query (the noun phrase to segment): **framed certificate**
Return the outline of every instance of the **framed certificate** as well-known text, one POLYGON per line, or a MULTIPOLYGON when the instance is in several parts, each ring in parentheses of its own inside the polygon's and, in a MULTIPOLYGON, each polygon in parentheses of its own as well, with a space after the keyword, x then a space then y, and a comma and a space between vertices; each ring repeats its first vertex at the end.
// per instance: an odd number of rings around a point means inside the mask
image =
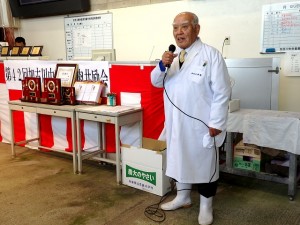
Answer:
POLYGON ((9 46, 2 46, 1 49, 1 56, 9 56, 10 50, 9 46))
POLYGON ((31 49, 30 56, 41 56, 41 51, 42 53, 43 46, 33 46, 31 49))
POLYGON ((19 56, 21 50, 20 46, 13 46, 11 52, 11 56, 19 56))
POLYGON ((22 48, 19 55, 22 56, 29 56, 31 48, 33 47, 30 46, 26 46, 22 48))
POLYGON ((76 79, 78 66, 77 64, 57 64, 56 67, 55 78, 57 78, 61 79, 61 86, 64 87, 71 87, 73 86, 76 79))

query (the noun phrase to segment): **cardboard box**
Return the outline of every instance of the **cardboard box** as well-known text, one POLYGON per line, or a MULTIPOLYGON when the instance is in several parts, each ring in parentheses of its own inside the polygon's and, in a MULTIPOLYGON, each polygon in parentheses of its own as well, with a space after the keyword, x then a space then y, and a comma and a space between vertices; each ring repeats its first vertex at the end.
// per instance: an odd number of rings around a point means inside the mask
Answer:
POLYGON ((122 164, 122 180, 123 184, 142 190, 161 196, 165 195, 169 191, 171 190, 170 178, 165 175, 166 165, 166 152, 165 150, 166 146, 165 142, 153 139, 143 138, 143 147, 141 148, 130 146, 121 146, 122 164))
POLYGON ((235 168, 249 170, 259 172, 261 171, 261 151, 258 146, 254 145, 248 145, 250 144, 245 145, 241 140, 234 148, 234 154, 233 167, 235 168))

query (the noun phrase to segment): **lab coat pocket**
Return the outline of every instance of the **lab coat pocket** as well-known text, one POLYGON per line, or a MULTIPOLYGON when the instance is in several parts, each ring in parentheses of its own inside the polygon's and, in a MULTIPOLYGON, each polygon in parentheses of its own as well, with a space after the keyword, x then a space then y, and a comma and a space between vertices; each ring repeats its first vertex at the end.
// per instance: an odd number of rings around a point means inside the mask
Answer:
POLYGON ((206 68, 202 66, 195 66, 191 67, 191 68, 189 72, 189 76, 188 76, 190 80, 198 84, 202 83, 203 82, 205 78, 206 68))

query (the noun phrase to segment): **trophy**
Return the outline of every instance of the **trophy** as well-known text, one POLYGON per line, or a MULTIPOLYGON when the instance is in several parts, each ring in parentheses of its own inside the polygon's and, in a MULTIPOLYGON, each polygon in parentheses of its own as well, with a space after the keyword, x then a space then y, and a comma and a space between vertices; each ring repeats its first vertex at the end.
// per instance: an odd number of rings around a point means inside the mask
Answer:
POLYGON ((22 82, 22 96, 21 101, 28 101, 29 97, 29 90, 26 82, 24 78, 21 82, 22 82))
POLYGON ((62 91, 63 99, 64 104, 70 105, 74 105, 76 104, 75 91, 75 87, 62 87, 62 91))
POLYGON ((62 104, 61 84, 61 79, 57 78, 44 78, 44 95, 46 99, 46 103, 55 104, 59 105, 62 104))
POLYGON ((41 97, 41 79, 36 77, 25 77, 23 81, 22 79, 22 96, 21 101, 38 102, 40 101, 41 97))

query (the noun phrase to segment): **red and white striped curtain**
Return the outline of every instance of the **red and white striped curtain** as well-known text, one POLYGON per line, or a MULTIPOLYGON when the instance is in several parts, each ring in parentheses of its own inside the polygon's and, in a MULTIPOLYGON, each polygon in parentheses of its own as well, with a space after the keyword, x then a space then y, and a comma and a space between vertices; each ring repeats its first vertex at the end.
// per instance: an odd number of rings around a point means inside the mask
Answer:
MULTIPOLYGON (((163 90, 153 87, 150 80, 150 76, 151 70, 155 67, 152 65, 148 66, 132 65, 112 65, 110 69, 110 91, 117 94, 117 104, 120 105, 121 101, 121 92, 140 94, 140 103, 143 109, 143 136, 149 138, 158 139, 162 132, 164 124, 163 99, 163 90)), ((40 115, 40 121, 42 125, 40 128, 41 136, 41 145, 48 147, 53 147, 69 151, 73 150, 71 138, 71 123, 69 119, 40 115)), ((0 139, 3 142, 10 142, 10 127, 8 113, 8 106, 7 101, 20 99, 22 95, 21 90, 8 90, 5 83, 4 68, 4 64, 0 62, 0 124, 1 128, 0 139)), ((31 113, 14 112, 15 141, 19 141, 35 137, 36 133, 36 115, 31 113)), ((97 145, 98 130, 96 122, 83 121, 81 125, 82 136, 83 138, 82 143, 84 148, 92 147, 97 145)), ((108 152, 115 152, 115 138, 113 125, 106 125, 107 141, 107 148, 108 152)), ((122 136, 123 138, 132 133, 126 132, 122 136)))

